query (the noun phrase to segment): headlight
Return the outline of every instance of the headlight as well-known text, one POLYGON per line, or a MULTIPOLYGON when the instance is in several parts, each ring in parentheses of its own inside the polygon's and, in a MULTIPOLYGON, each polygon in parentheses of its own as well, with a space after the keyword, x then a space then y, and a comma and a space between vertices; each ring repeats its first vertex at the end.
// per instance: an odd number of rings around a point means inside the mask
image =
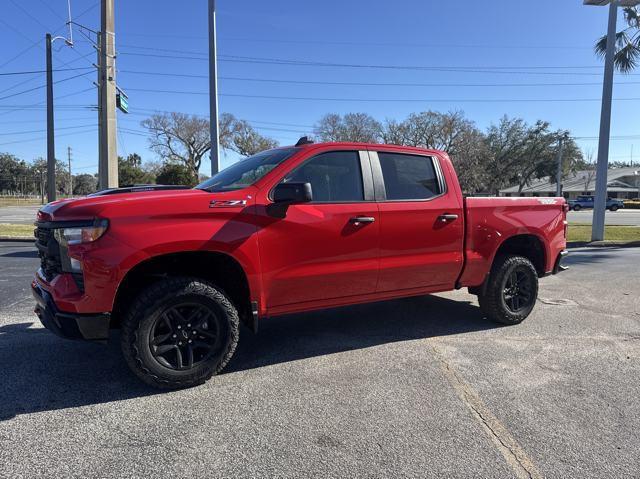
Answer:
POLYGON ((83 244, 95 241, 101 237, 106 231, 108 227, 108 221, 105 219, 101 220, 97 220, 93 225, 89 226, 62 228, 54 229, 54 234, 56 239, 60 245, 66 247, 70 245, 83 244))

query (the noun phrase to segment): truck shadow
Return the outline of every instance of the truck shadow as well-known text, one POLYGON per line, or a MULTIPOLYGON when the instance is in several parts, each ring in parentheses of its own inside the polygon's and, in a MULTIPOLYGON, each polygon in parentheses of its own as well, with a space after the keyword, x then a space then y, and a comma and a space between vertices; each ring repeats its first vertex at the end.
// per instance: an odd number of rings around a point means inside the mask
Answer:
POLYGON ((339 352, 361 349, 388 343, 471 332, 495 328, 500 326, 484 319, 478 307, 469 302, 455 301, 437 296, 423 296, 411 298, 358 305, 264 319, 260 322, 258 335, 244 331, 233 359, 224 371, 228 373, 339 352))
MULTIPOLYGON (((260 331, 256 336, 246 329, 242 330, 238 350, 224 374, 323 355, 366 348, 387 343, 469 332, 495 328, 495 324, 484 320, 478 308, 467 302, 459 302, 435 296, 425 296, 266 319, 260 324, 260 331)), ((119 338, 116 334, 107 346, 77 341, 62 340, 40 327, 34 328, 32 323, 16 323, 0 326, 0 380, 2 387, 0 398, 0 421, 12 419, 16 415, 117 401, 162 393, 143 384, 129 371, 119 350, 119 338)))

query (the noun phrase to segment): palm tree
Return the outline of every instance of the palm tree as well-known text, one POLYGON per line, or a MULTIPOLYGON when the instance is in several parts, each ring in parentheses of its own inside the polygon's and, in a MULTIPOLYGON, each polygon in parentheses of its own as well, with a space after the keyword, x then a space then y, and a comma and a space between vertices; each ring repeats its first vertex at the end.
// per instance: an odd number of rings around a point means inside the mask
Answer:
MULTIPOLYGON (((623 73, 628 73, 635 69, 640 62, 640 10, 636 7, 626 7, 623 10, 625 20, 628 26, 621 31, 616 33, 614 62, 616 69, 623 73)), ((607 36, 605 35, 595 44, 595 51, 600 57, 604 57, 606 52, 607 36)))

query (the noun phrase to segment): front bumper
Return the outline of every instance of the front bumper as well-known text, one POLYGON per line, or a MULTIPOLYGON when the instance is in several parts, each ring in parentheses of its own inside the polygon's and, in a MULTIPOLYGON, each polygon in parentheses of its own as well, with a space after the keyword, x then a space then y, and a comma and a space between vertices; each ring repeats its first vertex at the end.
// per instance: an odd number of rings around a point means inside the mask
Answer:
POLYGON ((39 318, 44 327, 61 337, 69 339, 100 340, 108 340, 110 316, 108 313, 94 314, 86 314, 68 313, 59 311, 54 302, 50 294, 36 283, 32 284, 32 292, 37 304, 34 311, 39 318))

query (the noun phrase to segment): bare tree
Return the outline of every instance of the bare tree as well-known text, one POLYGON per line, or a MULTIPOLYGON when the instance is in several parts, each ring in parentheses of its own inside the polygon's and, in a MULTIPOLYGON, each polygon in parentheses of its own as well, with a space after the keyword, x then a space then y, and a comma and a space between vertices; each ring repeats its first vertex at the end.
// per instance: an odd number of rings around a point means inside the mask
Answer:
POLYGON ((382 124, 369 115, 364 113, 349 113, 342 116, 335 114, 329 114, 324 116, 314 127, 314 133, 321 141, 330 142, 360 142, 371 143, 380 141, 382 137, 382 124))
POLYGON ((173 112, 166 114, 155 114, 142 122, 142 126, 148 129, 151 135, 149 142, 151 149, 155 152, 164 160, 184 164, 192 175, 196 179, 204 156, 210 150, 209 121, 200 117, 187 115, 182 113, 173 112))
POLYGON ((593 161, 594 157, 594 150, 589 150, 584 153, 584 158, 586 163, 586 167, 583 171, 584 175, 583 175, 582 179, 584 183, 583 193, 589 192, 589 186, 594 179, 595 179, 596 171, 595 165, 593 161))
POLYGON ((428 111, 412 114, 405 121, 387 120, 382 135, 383 139, 386 143, 442 150, 448 153, 456 168, 463 191, 473 193, 486 190, 487 172, 486 164, 490 155, 482 132, 477 129, 473 123, 465 118, 463 112, 454 112, 444 113, 428 111))
MULTIPOLYGON (((141 123, 150 133, 150 147, 165 162, 181 164, 185 166, 196 182, 203 158, 210 149, 210 125, 208 120, 198 116, 174 112, 166 114, 155 114, 141 123)), ((219 120, 219 136, 220 146, 224 149, 229 149, 245 156, 276 146, 277 142, 258 133, 245 120, 239 120, 229 113, 223 113, 219 120)))
POLYGON ((230 118, 226 118, 229 124, 225 126, 229 131, 229 141, 226 142, 228 148, 244 156, 249 156, 265 150, 273 148, 277 146, 278 142, 270 138, 260 135, 249 123, 244 120, 238 120, 234 118, 229 114, 225 114, 230 118))

